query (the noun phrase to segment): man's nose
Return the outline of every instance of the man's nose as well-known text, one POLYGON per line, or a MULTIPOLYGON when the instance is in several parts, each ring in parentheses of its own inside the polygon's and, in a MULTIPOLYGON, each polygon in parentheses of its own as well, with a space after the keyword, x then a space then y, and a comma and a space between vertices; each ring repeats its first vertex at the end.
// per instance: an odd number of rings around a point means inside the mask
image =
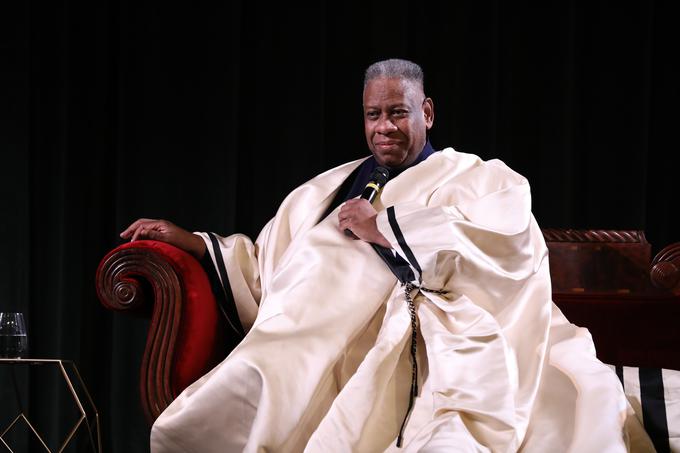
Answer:
POLYGON ((385 134, 396 131, 397 129, 396 125, 392 122, 390 116, 384 115, 379 119, 378 124, 376 128, 377 132, 382 133, 380 134, 385 134))

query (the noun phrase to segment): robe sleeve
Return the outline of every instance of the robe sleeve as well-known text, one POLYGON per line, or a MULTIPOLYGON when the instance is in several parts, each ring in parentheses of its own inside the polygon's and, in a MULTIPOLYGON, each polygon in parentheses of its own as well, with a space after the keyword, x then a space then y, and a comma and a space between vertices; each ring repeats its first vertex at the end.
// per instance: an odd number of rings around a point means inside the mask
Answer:
MULTIPOLYGON (((213 233, 196 232, 205 241, 209 257, 212 262, 220 288, 213 288, 216 297, 221 304, 221 309, 228 322, 236 330, 240 327, 243 334, 247 333, 254 323, 262 296, 262 285, 260 267, 260 247, 258 242, 253 243, 250 238, 242 234, 236 234, 225 237, 219 236, 213 233), (240 326, 235 326, 238 322, 240 326)), ((261 234, 266 234, 270 224, 268 224, 261 234)))
POLYGON ((523 281, 536 272, 547 253, 540 231, 531 213, 531 201, 529 184, 525 179, 500 163, 492 164, 486 169, 480 169, 481 179, 473 193, 463 197, 434 194, 426 205, 416 201, 400 203, 388 207, 377 215, 377 227, 395 249, 410 265, 418 282, 432 290, 445 288, 470 297, 493 314, 500 308, 499 304, 522 285, 523 281))
POLYGON ((444 184, 426 199, 396 203, 377 214, 377 227, 396 251, 411 265, 418 283, 426 288, 446 291, 444 297, 426 293, 422 296, 432 301, 418 310, 423 337, 428 346, 430 379, 439 418, 431 423, 447 425, 460 415, 471 435, 486 445, 505 445, 508 450, 517 447, 524 435, 540 380, 550 320, 551 296, 546 247, 541 231, 531 213, 530 187, 526 179, 511 170, 499 161, 489 161, 444 184))

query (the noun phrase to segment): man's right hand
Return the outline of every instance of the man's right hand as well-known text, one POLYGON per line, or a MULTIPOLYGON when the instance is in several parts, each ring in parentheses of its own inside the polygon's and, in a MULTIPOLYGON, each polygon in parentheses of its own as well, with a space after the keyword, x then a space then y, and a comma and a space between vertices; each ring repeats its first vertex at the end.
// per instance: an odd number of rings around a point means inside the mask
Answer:
POLYGON ((202 238, 175 225, 170 221, 158 219, 148 219, 142 218, 134 222, 125 230, 120 235, 121 238, 133 241, 140 239, 148 239, 166 242, 184 250, 191 254, 198 259, 202 258, 205 252, 206 248, 205 244, 202 238))

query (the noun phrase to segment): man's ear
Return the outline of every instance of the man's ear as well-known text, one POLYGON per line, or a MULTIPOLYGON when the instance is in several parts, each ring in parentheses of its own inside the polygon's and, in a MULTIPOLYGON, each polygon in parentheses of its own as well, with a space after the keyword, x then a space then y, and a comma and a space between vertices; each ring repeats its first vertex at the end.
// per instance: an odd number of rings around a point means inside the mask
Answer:
POLYGON ((427 97, 423 102, 423 113, 425 121, 426 127, 428 130, 433 126, 434 118, 434 107, 433 102, 431 98, 427 97))

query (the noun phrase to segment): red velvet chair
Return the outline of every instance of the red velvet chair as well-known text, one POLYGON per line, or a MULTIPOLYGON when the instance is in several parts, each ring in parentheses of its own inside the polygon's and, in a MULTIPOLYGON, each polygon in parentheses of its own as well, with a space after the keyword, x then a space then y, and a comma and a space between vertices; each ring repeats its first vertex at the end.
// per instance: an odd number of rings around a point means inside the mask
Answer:
MULTIPOLYGON (((544 233, 550 252, 553 299, 571 321, 590 330, 596 345, 599 358, 606 363, 619 365, 660 367, 680 370, 680 331, 676 325, 680 317, 680 242, 667 247, 651 260, 651 248, 641 231, 565 230, 545 229, 544 233)), ((140 374, 140 395, 147 419, 150 425, 181 391, 221 361, 227 354, 225 331, 206 274, 198 261, 188 254, 168 244, 152 241, 138 241, 119 246, 104 256, 97 270, 96 283, 98 295, 103 305, 112 310, 151 316, 151 321, 140 374)))
POLYGON ((225 333, 207 275, 197 260, 189 254, 169 244, 157 241, 140 240, 122 245, 109 252, 102 260, 97 270, 96 287, 99 298, 105 307, 112 310, 151 318, 146 344, 140 371, 140 392, 142 408, 150 425, 180 392, 227 356, 225 333))

